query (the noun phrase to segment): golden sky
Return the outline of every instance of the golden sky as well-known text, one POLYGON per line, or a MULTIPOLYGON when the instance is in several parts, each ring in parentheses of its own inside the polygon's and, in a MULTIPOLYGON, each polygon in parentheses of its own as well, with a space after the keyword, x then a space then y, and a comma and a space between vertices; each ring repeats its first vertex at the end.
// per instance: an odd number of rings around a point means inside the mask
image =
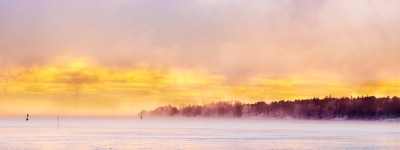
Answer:
POLYGON ((200 104, 206 102, 225 100, 237 100, 248 102, 306 98, 331 96, 356 96, 365 95, 388 96, 400 95, 400 15, 400 0, 327 0, 313 1, 291 0, 195 0, 191 1, 181 0, 164 1, 160 0, 65 0, 55 1, 5 0, 0 2, 0 103, 0 116, 22 115, 28 113, 46 116, 58 114, 76 116, 131 116, 144 109, 151 109, 161 105, 200 104))

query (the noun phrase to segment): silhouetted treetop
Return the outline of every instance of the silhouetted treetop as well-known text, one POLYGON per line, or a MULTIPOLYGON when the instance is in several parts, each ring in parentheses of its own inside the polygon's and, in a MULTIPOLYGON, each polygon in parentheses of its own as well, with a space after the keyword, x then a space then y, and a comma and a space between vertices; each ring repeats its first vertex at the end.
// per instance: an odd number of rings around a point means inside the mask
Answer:
POLYGON ((209 103, 201 105, 193 105, 183 106, 179 108, 170 105, 156 108, 155 110, 140 112, 143 114, 154 116, 177 116, 200 117, 253 117, 286 118, 311 119, 331 119, 335 118, 354 119, 375 119, 396 118, 400 118, 400 99, 397 97, 386 97, 378 98, 374 96, 351 98, 346 97, 338 98, 329 97, 323 99, 315 98, 290 101, 282 100, 268 103, 261 101, 251 104, 246 104, 236 101, 225 102, 227 101, 209 103))

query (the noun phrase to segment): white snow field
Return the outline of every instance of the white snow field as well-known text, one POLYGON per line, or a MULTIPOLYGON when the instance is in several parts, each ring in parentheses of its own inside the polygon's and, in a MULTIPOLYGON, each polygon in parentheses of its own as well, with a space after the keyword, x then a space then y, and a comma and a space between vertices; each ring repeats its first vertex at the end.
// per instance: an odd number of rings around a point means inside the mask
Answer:
POLYGON ((0 119, 0 149, 4 150, 11 149, 36 149, 40 150, 53 149, 147 149, 241 149, 386 149, 400 150, 400 121, 345 121, 341 120, 331 121, 289 120, 247 119, 228 119, 216 118, 212 119, 196 118, 167 118, 159 119, 155 118, 140 120, 136 118, 126 119, 60 118, 60 124, 58 128, 56 118, 31 118, 28 122, 23 119, 0 119))

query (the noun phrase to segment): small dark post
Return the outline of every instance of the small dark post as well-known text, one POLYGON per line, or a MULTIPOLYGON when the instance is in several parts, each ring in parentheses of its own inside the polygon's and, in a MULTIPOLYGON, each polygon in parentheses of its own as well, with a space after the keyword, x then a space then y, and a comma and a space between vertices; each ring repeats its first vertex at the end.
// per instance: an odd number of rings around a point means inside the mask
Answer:
POLYGON ((142 120, 143 116, 141 113, 140 119, 142 120))
POLYGON ((29 114, 27 114, 26 119, 27 122, 29 119, 29 114))

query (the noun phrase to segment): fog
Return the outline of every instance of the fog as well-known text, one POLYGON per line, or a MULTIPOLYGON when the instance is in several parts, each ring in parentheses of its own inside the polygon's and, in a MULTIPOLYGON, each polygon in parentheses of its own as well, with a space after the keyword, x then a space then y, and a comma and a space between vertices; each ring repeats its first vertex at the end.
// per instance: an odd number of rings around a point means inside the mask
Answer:
POLYGON ((400 2, 395 0, 334 0, 312 1, 289 0, 221 1, 202 0, 192 1, 177 0, 165 2, 160 0, 132 1, 121 0, 109 1, 86 0, 82 1, 53 1, 5 0, 0 3, 0 67, 50 64, 63 57, 83 57, 105 66, 129 67, 139 63, 166 68, 174 67, 183 68, 203 68, 215 74, 223 74, 233 81, 255 75, 279 77, 297 74, 312 74, 316 72, 324 72, 339 75, 342 80, 354 82, 368 82, 399 78, 400 69, 397 65, 400 54, 398 40, 400 33, 400 2))

